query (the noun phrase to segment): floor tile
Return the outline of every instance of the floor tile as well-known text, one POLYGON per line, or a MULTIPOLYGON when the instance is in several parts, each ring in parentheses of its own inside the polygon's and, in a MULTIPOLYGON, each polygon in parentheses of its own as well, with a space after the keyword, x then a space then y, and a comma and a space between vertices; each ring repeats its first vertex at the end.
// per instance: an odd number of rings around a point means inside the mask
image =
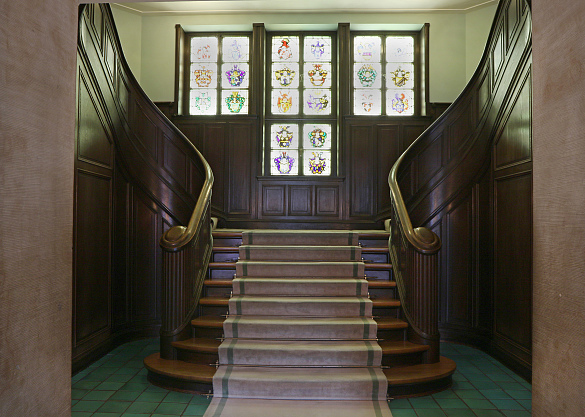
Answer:
POLYGON ((407 409, 412 408, 412 406, 408 399, 394 399, 396 400, 391 400, 389 403, 390 408, 393 409, 407 409))
POLYGON ((507 417, 531 417, 531 413, 528 411, 508 410, 503 410, 502 413, 507 417))
POLYGON ((396 410, 392 410, 392 416, 395 417, 419 417, 413 409, 400 409, 396 410))
POLYGON ((435 408, 439 408, 439 406, 437 402, 431 397, 416 397, 418 398, 413 398, 409 399, 410 402, 413 408, 418 409, 418 408, 425 409, 435 408))
POLYGON ((524 390, 505 390, 505 392, 515 399, 531 399, 532 395, 530 391, 524 390))
POLYGON ((159 414, 176 415, 181 415, 186 408, 188 404, 174 403, 161 403, 157 409, 154 411, 159 414))
POLYGON ((120 413, 120 414, 126 411, 132 403, 131 402, 121 401, 108 401, 104 403, 104 405, 97 410, 98 412, 109 413, 120 413))
POLYGON ((524 410, 524 407, 516 401, 512 399, 494 399, 490 401, 495 405, 497 409, 502 410, 524 410))
POLYGON ((442 410, 438 409, 415 409, 416 414, 417 413, 418 417, 446 417, 446 415, 442 410))
POLYGON ((467 404, 465 402, 460 399, 454 398, 446 398, 444 399, 436 399, 437 404, 438 403, 441 408, 446 409, 444 408, 455 409, 468 408, 467 404))
POLYGON ((443 409, 443 410, 448 417, 476 417, 475 413, 470 409, 468 408, 464 408, 466 409, 443 409))

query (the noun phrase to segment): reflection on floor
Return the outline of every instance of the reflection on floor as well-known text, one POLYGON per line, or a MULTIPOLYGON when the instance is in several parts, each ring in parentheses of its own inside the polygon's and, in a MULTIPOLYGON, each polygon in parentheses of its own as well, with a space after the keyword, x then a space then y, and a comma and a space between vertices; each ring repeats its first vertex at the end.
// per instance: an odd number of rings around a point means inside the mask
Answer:
MULTIPOLYGON (((158 338, 128 343, 117 348, 72 378, 72 417, 149 417, 202 416, 211 400, 206 397, 169 391, 148 384, 142 361, 144 357, 159 350, 158 338)), ((453 377, 454 382, 451 389, 433 395, 409 399, 390 400, 389 404, 394 417, 531 417, 531 385, 497 361, 479 350, 461 345, 442 343, 441 354, 456 361, 458 368, 453 377)))

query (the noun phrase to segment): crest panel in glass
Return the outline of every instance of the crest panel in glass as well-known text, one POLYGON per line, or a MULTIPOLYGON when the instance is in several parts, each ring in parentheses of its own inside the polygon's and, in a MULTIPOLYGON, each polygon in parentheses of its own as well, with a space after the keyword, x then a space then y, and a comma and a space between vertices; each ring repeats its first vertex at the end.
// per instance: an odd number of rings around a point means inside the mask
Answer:
POLYGON ((331 90, 327 89, 314 89, 310 90, 304 90, 304 114, 309 115, 327 115, 331 114, 331 90))
POLYGON ((298 175, 299 171, 299 154, 298 150, 273 150, 270 154, 270 162, 271 164, 270 171, 272 175, 298 175))
POLYGON ((222 40, 222 60, 225 62, 249 62, 249 37, 224 37, 222 40))
POLYGON ((381 94, 381 90, 375 89, 354 89, 354 114, 359 115, 381 115, 381 107, 382 101, 381 94))
POLYGON ((217 88, 217 65, 214 63, 202 64, 193 63, 191 66, 191 71, 190 88, 217 88))
POLYGON ((414 67, 412 63, 388 63, 386 67, 386 80, 387 88, 403 88, 410 89, 414 88, 414 67))
POLYGON ((315 61, 324 62, 331 61, 331 49, 331 37, 306 36, 304 39, 304 59, 306 62, 315 61))
POLYGON ((387 115, 392 116, 408 116, 414 114, 414 95, 412 90, 392 90, 388 89, 386 93, 386 109, 387 115))
POLYGON ((222 90, 221 113, 223 114, 248 114, 248 90, 222 90))
POLYGON ((270 143, 271 149, 283 150, 292 149, 299 149, 299 126, 296 124, 290 124, 280 123, 278 124, 272 124, 270 129, 271 133, 271 139, 270 143))
POLYGON ((303 154, 303 174, 305 175, 326 176, 331 175, 331 151, 326 151, 312 150, 306 149, 303 154))
POLYGON ((249 65, 246 63, 223 63, 222 66, 222 88, 230 89, 233 88, 241 88, 245 89, 248 88, 249 82, 249 65))
POLYGON ((303 147, 307 152, 310 150, 320 150, 331 149, 332 137, 332 130, 330 124, 305 124, 303 127, 303 147))
POLYGON ((298 88, 300 76, 299 71, 299 63, 273 63, 271 75, 272 83, 272 88, 298 88))
POLYGON ((386 38, 386 62, 414 62, 414 38, 410 36, 406 37, 394 37, 390 36, 386 38))
POLYGON ((355 63, 353 71, 354 75, 354 88, 381 88, 382 84, 381 82, 382 76, 381 63, 355 63))
POLYGON ((271 52, 272 58, 272 62, 299 62, 299 37, 293 36, 283 36, 281 37, 272 37, 272 47, 271 52))
POLYGON ((304 66, 303 77, 304 81, 303 83, 305 88, 331 88, 332 68, 330 63, 305 63, 304 66))
POLYGON ((354 62, 380 62, 381 52, 381 37, 377 36, 356 36, 354 39, 354 62))
POLYGON ((277 90, 273 90, 271 96, 271 108, 272 114, 287 115, 297 115, 299 112, 299 94, 298 90, 290 89, 279 89, 277 90))
POLYGON ((217 111, 217 94, 215 89, 209 90, 197 89, 199 90, 191 90, 190 95, 190 115, 215 115, 217 111))
POLYGON ((193 37, 191 40, 191 62, 216 62, 218 58, 218 37, 193 37))

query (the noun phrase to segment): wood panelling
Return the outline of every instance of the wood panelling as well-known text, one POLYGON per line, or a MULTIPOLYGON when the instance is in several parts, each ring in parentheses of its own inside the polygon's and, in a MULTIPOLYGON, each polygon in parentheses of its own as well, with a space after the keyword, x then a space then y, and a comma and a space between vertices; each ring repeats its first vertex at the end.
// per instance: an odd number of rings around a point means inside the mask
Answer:
POLYGON ((400 152, 404 152, 423 132, 428 126, 428 124, 418 124, 414 125, 407 123, 404 124, 403 131, 402 140, 400 152))
POLYGON ((292 185, 288 187, 289 195, 288 202, 289 200, 289 206, 288 213, 292 216, 312 216, 313 200, 313 187, 301 185, 292 185))
POLYGON ((255 169, 256 141, 256 132, 253 124, 240 124, 230 123, 229 128, 229 201, 228 214, 248 215, 252 215, 252 205, 253 189, 251 179, 255 169))
POLYGON ((442 148, 443 140, 442 136, 435 139, 418 155, 417 162, 417 180, 416 185, 422 186, 436 174, 442 166, 442 155, 443 153, 442 148))
POLYGON ((374 196, 374 183, 373 181, 375 173, 374 167, 375 153, 373 130, 371 126, 351 126, 348 141, 348 172, 350 177, 349 186, 349 211, 350 217, 366 216, 370 218, 373 214, 374 201, 372 197, 374 196))
POLYGON ((376 165, 377 163, 377 188, 376 193, 378 198, 377 213, 389 213, 390 209, 390 199, 388 183, 388 174, 392 166, 401 154, 400 141, 400 125, 378 125, 376 130, 377 156, 376 165))
POLYGON ((315 186, 316 201, 315 214, 318 216, 329 216, 338 217, 340 216, 339 207, 339 187, 315 186))
POLYGON ((285 216, 285 185, 276 186, 262 185, 262 209, 261 211, 263 216, 285 216))
POLYGON ((110 321, 110 245, 111 180, 109 177, 85 171, 77 170, 76 174, 76 208, 75 249, 74 334, 74 346, 78 345, 88 338, 109 329, 110 321))
POLYGON ((135 136, 138 141, 155 161, 158 159, 157 154, 158 130, 154 122, 145 111, 143 107, 134 99, 130 119, 130 126, 135 135, 135 136))
POLYGON ((512 110, 505 123, 500 136, 496 143, 495 154, 495 161, 496 169, 500 169, 507 166, 521 162, 529 161, 531 158, 531 115, 532 109, 531 90, 531 78, 529 74, 525 79, 520 91, 513 104, 512 110))
POLYGON ((473 114, 471 104, 471 100, 468 99, 469 101, 460 107, 458 115, 455 116, 448 129, 449 145, 449 158, 454 157, 466 142, 472 132, 473 114))
POLYGON ((187 188, 187 156, 171 139, 164 135, 163 140, 163 152, 164 154, 163 161, 165 169, 170 172, 173 177, 177 180, 182 187, 187 188))
POLYGON ((494 272, 494 295, 496 302, 494 311, 495 315, 494 329, 497 337, 506 339, 522 348, 527 352, 531 350, 532 274, 532 179, 530 171, 522 174, 499 178, 495 182, 495 218, 494 231, 495 235, 494 272))
POLYGON ((202 136, 203 140, 199 144, 195 144, 201 151, 213 170, 215 180, 213 185, 212 206, 218 209, 224 209, 225 201, 225 194, 226 174, 227 170, 226 161, 227 148, 226 141, 226 125, 219 123, 202 125, 203 135, 196 136, 202 136))

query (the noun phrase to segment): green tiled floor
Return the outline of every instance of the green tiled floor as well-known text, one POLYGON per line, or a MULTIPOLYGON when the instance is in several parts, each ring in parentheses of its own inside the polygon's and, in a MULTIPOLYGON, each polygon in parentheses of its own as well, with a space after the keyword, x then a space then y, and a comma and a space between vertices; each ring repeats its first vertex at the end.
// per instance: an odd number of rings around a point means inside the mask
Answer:
MULTIPOLYGON (((116 349, 72 378, 72 417, 149 417, 202 416, 211 400, 205 397, 168 391, 149 384, 142 363, 143 358, 158 351, 158 339, 152 339, 128 343, 116 349)), ((458 366, 451 389, 433 395, 409 399, 390 400, 389 404, 394 417, 529 417, 531 413, 531 385, 483 352, 466 346, 442 343, 442 355, 455 360, 458 366)))

